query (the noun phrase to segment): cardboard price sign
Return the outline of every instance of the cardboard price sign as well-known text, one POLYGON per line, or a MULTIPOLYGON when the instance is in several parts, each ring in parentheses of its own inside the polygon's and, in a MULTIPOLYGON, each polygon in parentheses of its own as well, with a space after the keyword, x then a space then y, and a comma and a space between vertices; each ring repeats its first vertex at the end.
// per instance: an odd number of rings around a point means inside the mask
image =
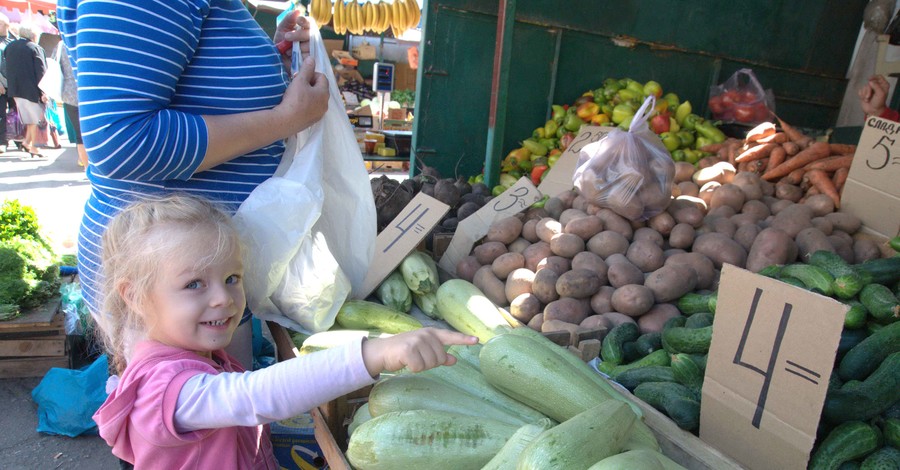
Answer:
POLYGON ((833 363, 848 306, 838 301, 726 264, 722 270, 712 340, 702 392, 700 438, 752 469, 805 468, 813 445, 833 363))
POLYGON ((449 210, 449 206, 420 191, 401 212, 398 216, 389 223, 376 238, 373 262, 363 284, 363 288, 358 293, 354 293, 355 298, 364 299, 370 295, 375 289, 432 230, 449 210))
POLYGON ((900 184, 897 183, 900 178, 900 123, 869 116, 866 121, 841 198, 842 211, 856 215, 861 219, 865 227, 889 238, 900 233, 900 184))
POLYGON ((456 277, 456 264, 470 253, 475 243, 486 235, 492 223, 497 220, 514 215, 524 210, 542 198, 541 194, 528 178, 522 177, 515 184, 493 199, 480 209, 460 222, 448 247, 438 264, 445 270, 456 277))
POLYGON ((537 189, 544 195, 555 196, 574 187, 573 178, 581 149, 586 145, 601 140, 616 128, 601 126, 583 126, 574 139, 560 157, 554 166, 550 169, 537 189))

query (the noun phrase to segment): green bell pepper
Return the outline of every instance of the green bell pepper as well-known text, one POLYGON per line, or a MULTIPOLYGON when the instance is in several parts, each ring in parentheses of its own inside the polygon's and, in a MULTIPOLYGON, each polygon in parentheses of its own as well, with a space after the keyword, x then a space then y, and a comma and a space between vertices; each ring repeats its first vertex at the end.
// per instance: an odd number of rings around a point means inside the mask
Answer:
POLYGON ((720 143, 727 139, 724 133, 710 123, 706 122, 702 122, 697 124, 696 124, 695 128, 700 135, 711 140, 714 143, 720 143))
POLYGON ((694 132, 683 130, 676 133, 676 134, 681 142, 681 147, 686 147, 690 146, 694 143, 695 139, 694 132))
POLYGON ((692 113, 692 107, 689 101, 685 101, 677 106, 675 110, 675 119, 678 124, 684 127, 684 121, 687 116, 692 113))
POLYGON ((672 152, 678 149, 681 145, 681 140, 677 134, 669 132, 665 132, 659 135, 664 145, 669 152, 672 152))

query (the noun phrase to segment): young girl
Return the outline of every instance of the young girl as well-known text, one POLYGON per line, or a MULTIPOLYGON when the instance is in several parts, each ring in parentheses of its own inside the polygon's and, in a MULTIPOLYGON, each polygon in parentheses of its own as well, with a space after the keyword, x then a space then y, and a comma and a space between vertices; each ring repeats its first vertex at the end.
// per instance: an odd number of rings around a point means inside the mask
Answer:
POLYGON ((405 367, 415 372, 455 363, 455 358, 444 351, 445 344, 476 344, 477 338, 446 330, 426 328, 383 339, 365 340, 289 360, 258 371, 246 372, 222 349, 228 345, 245 308, 240 241, 227 215, 205 200, 179 194, 132 203, 111 221, 103 238, 103 263, 105 282, 104 316, 100 325, 107 346, 122 377, 94 417, 101 435, 112 447, 113 454, 139 468, 255 468, 276 469, 267 423, 299 415, 315 406, 374 382, 382 371, 393 371, 405 367))

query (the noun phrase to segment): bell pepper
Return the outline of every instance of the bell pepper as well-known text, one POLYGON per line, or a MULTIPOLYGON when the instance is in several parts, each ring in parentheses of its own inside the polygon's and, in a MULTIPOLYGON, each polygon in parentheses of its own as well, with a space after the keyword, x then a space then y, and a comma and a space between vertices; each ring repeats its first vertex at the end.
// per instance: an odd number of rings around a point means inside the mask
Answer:
POLYGON ((683 130, 689 130, 693 131, 698 123, 702 123, 704 120, 703 118, 695 114, 690 113, 686 116, 680 124, 683 130))
POLYGON ((650 127, 654 133, 658 134, 662 134, 664 132, 671 132, 670 123, 669 112, 665 112, 655 116, 651 118, 650 123, 650 127))
POLYGON ((534 185, 539 185, 544 174, 550 167, 546 165, 542 165, 540 166, 535 166, 531 171, 531 180, 534 185))
POLYGON ((534 140, 530 139, 527 139, 522 142, 523 147, 529 151, 531 155, 535 155, 540 156, 546 155, 549 149, 544 145, 534 140))
POLYGON ((684 161, 693 164, 697 163, 701 157, 699 152, 695 150, 689 149, 684 150, 685 157, 684 161))
POLYGON ((590 102, 579 105, 576 111, 576 115, 584 121, 590 121, 593 116, 597 115, 600 111, 600 106, 592 101, 590 102))
POLYGON ((546 165, 548 164, 548 157, 536 157, 530 161, 531 165, 532 168, 537 166, 546 165))
POLYGON ((682 129, 681 128, 681 127, 674 118, 675 117, 669 116, 669 131, 672 132, 677 132, 682 129))
POLYGON ((723 142, 726 138, 725 134, 720 130, 714 126, 710 123, 706 122, 702 122, 695 125, 695 128, 700 135, 709 139, 714 143, 719 143, 723 142))
POLYGON ((571 131, 576 131, 582 126, 583 122, 576 114, 572 113, 573 114, 567 114, 563 126, 566 130, 571 131))
POLYGON ((532 138, 538 139, 543 138, 546 136, 546 132, 544 127, 539 127, 534 130, 532 134, 532 138))
POLYGON ((681 141, 677 134, 670 132, 665 132, 659 135, 665 147, 669 152, 673 152, 681 146, 681 141))
POLYGON ((644 96, 648 96, 652 95, 659 99, 662 95, 662 89, 661 85, 657 82, 652 80, 645 83, 642 88, 644 96))
POLYGON ((681 147, 687 147, 693 144, 695 140, 694 133, 689 131, 684 130, 676 133, 677 136, 681 142, 681 147))
POLYGON ((626 78, 626 89, 632 91, 636 96, 640 97, 645 95, 644 89, 644 85, 639 82, 635 81, 636 80, 626 78))
POLYGON ((560 139, 560 150, 565 150, 571 143, 574 139, 576 137, 574 133, 570 132, 566 132, 560 139))
POLYGON ((678 149, 671 152, 672 159, 675 161, 684 161, 685 159, 685 154, 684 150, 678 149))
POLYGON ((518 167, 515 168, 504 173, 516 179, 517 180, 523 176, 523 172, 518 167))
POLYGON ((687 116, 692 113, 692 108, 689 101, 685 101, 677 106, 675 113, 675 117, 676 121, 679 125, 684 126, 684 121, 687 116))
POLYGON ((554 120, 550 118, 545 124, 543 128, 544 130, 544 136, 542 137, 548 138, 554 136, 559 128, 559 124, 554 120))
POLYGON ((548 148, 548 150, 551 149, 556 148, 558 143, 558 139, 550 138, 545 138, 543 139, 539 139, 538 142, 548 148))
POLYGON ((503 193, 507 188, 501 185, 497 185, 492 188, 491 192, 492 196, 496 197, 503 193))
POLYGON ((617 124, 621 124, 625 119, 633 117, 635 112, 635 109, 629 105, 625 104, 620 104, 615 106, 611 117, 613 123, 617 124))
POLYGON ((501 173, 499 179, 499 184, 507 188, 515 184, 522 175, 514 176, 510 174, 506 173, 501 173))
POLYGON ((630 128, 632 121, 634 118, 634 116, 629 116, 617 126, 619 128, 623 130, 628 131, 630 128))
POLYGON ((610 121, 609 115, 601 113, 596 115, 591 118, 591 124, 596 125, 602 126, 608 124, 610 121))
POLYGON ((628 88, 623 88, 616 92, 616 98, 623 102, 628 101, 639 99, 642 93, 628 88))
POLYGON ((519 169, 524 173, 528 173, 532 170, 534 165, 532 160, 525 159, 527 160, 519 161, 518 164, 518 169, 519 169))
POLYGON ((546 205, 545 204, 549 198, 549 195, 544 195, 543 197, 531 205, 530 207, 535 208, 542 208, 546 205))
POLYGON ((552 120, 559 122, 565 117, 566 111, 564 107, 560 105, 552 105, 552 120))
POLYGON ((547 161, 547 165, 552 168, 554 166, 561 156, 561 153, 557 154, 553 154, 548 157, 547 161))
POLYGON ((707 145, 709 145, 715 143, 711 139, 704 137, 702 134, 697 136, 696 140, 694 143, 694 150, 698 150, 707 145))
POLYGON ((671 110, 675 110, 679 105, 680 101, 678 96, 674 93, 667 93, 661 98, 668 103, 668 108, 671 110))

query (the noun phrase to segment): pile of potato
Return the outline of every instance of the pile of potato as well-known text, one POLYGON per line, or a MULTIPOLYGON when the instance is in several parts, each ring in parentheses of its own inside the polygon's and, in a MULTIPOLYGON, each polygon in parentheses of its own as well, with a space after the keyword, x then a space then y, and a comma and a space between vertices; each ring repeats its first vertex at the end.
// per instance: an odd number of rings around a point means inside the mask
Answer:
POLYGON ((633 222, 606 208, 597 207, 572 190, 549 199, 543 207, 497 221, 483 240, 457 266, 457 276, 475 283, 495 304, 507 306, 514 317, 539 331, 570 331, 574 336, 587 329, 610 328, 623 322, 637 322, 642 333, 659 331, 667 319, 680 314, 673 302, 688 292, 716 290, 722 264, 728 263, 756 272, 767 266, 802 261, 817 249, 835 252, 852 264, 882 256, 877 240, 860 232, 861 221, 853 215, 836 212, 832 199, 824 195, 811 195, 798 204, 799 196, 790 188, 768 182, 752 172, 737 173, 729 163, 721 162, 699 170, 687 163, 677 163, 673 198, 667 210, 644 222, 633 222))

